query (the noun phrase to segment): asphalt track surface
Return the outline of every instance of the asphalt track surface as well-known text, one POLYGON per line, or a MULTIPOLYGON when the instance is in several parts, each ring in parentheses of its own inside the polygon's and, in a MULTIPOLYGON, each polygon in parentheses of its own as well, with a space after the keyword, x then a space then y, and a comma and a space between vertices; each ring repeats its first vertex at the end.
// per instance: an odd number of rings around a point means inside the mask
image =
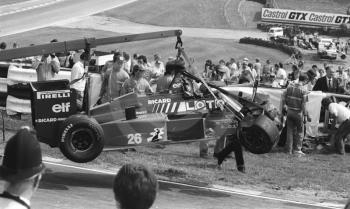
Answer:
MULTIPOLYGON (((77 209, 84 208, 95 209, 104 208, 102 209, 116 208, 112 189, 114 174, 113 172, 102 172, 76 167, 64 166, 54 163, 46 163, 47 169, 40 184, 39 189, 35 194, 32 200, 32 208, 69 209, 73 208, 77 209)), ((253 197, 244 195, 234 194, 229 192, 215 191, 200 187, 177 184, 161 181, 159 184, 159 190, 157 198, 152 208, 167 209, 240 209, 244 208, 257 209, 302 209, 300 208, 310 209, 323 208, 323 207, 291 202, 285 202, 277 200, 253 197)))
MULTIPOLYGON (((116 208, 115 202, 113 197, 112 188, 114 173, 95 171, 82 168, 61 165, 53 163, 47 163, 47 170, 42 180, 40 187, 33 199, 33 208, 78 208, 116 208)), ((172 209, 180 208, 183 209, 210 209, 219 208, 223 209, 246 208, 274 208, 278 209, 301 208, 334 208, 332 207, 325 207, 282 200, 251 195, 241 194, 234 192, 225 192, 199 187, 168 182, 160 182, 160 188, 158 196, 153 208, 172 209)), ((27 31, 57 24, 65 24, 91 14, 122 5, 130 2, 134 0, 99 0, 97 5, 95 0, 63 0, 53 4, 26 10, 27 9, 1 16, 0 21, 0 37, 3 36, 27 31)))

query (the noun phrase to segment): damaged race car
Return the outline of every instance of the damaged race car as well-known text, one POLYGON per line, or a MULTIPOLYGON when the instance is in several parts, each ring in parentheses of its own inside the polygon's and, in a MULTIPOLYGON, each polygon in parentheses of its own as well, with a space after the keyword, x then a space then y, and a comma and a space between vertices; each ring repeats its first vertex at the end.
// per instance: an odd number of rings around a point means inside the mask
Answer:
MULTIPOLYGON (((233 94, 220 87, 206 82, 200 77, 191 74, 185 70, 176 71, 175 79, 180 78, 189 83, 199 83, 207 90, 207 94, 194 94, 184 87, 182 91, 175 93, 158 93, 147 95, 138 95, 134 93, 129 93, 102 104, 90 104, 91 98, 91 85, 89 81, 90 72, 86 74, 87 84, 85 90, 84 111, 77 111, 76 92, 70 86, 71 82, 67 80, 57 80, 34 82, 30 84, 32 90, 31 105, 32 122, 40 141, 53 147, 58 147, 69 160, 81 163, 92 161, 103 151, 155 144, 185 143, 199 141, 214 140, 223 135, 233 135, 246 150, 256 154, 268 153, 279 140, 279 128, 275 120, 275 115, 270 112, 261 104, 252 99, 243 98, 233 94), (215 134, 208 134, 209 130, 215 134)), ((189 60, 180 45, 182 30, 175 30, 107 38, 101 39, 90 39, 60 42, 21 48, 5 50, 0 52, 0 60, 6 60, 19 57, 34 56, 44 53, 65 52, 85 48, 85 52, 90 53, 90 49, 99 45, 177 36, 177 59, 189 60)), ((173 81, 170 88, 179 86, 173 81)))

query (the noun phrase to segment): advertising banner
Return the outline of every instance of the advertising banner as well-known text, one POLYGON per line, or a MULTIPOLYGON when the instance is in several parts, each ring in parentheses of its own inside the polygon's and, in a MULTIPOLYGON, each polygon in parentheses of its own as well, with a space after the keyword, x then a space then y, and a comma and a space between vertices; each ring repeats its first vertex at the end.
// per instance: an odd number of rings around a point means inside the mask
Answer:
POLYGON ((306 11, 292 10, 272 8, 262 8, 261 18, 263 22, 283 23, 290 24, 297 24, 304 25, 319 26, 338 27, 343 24, 350 24, 350 15, 340 14, 328 13, 316 12, 306 11))

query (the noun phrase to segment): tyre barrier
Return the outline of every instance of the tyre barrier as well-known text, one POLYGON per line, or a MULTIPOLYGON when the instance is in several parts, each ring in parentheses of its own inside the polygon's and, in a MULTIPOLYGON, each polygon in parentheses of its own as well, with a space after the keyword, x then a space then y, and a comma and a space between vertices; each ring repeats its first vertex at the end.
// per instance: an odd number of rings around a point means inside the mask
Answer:
POLYGON ((240 38, 239 43, 247 44, 251 44, 264 47, 273 48, 281 51, 290 55, 294 54, 296 55, 300 55, 302 54, 300 50, 296 48, 282 43, 274 42, 262 39, 247 37, 245 37, 241 39, 240 38))

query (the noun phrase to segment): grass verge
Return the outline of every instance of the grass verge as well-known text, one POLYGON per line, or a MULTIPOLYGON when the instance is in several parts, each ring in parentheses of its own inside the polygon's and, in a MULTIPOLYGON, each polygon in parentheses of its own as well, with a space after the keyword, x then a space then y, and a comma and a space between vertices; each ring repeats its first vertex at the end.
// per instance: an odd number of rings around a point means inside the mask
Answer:
MULTIPOLYGON (((192 27, 215 28, 221 28, 225 29, 230 27, 224 16, 224 7, 226 0, 218 0, 214 1, 210 0, 203 0, 199 1, 193 0, 180 0, 176 1, 168 0, 141 0, 136 2, 98 14, 104 16, 113 17, 139 23, 163 26, 175 26, 192 27)), ((236 2, 240 0, 232 0, 236 2)))

